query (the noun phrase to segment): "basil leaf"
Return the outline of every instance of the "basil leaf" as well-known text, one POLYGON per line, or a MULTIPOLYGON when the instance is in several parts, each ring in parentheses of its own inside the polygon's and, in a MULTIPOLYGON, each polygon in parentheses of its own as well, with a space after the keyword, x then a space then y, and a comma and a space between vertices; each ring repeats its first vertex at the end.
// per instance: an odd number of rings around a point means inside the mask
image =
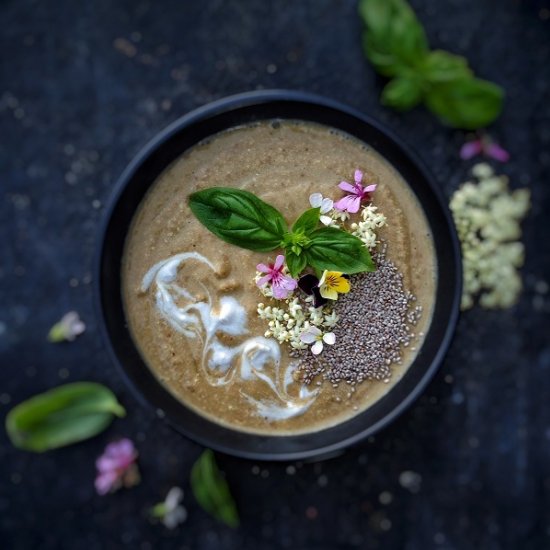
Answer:
POLYGON ((493 83, 484 80, 472 78, 443 82, 432 86, 425 96, 426 106, 446 124, 452 127, 472 130, 487 126, 498 117, 502 109, 504 95, 502 89, 493 83))
POLYGON ((270 251, 278 247, 287 229, 285 220, 280 212, 251 193, 247 191, 230 188, 214 187, 190 194, 189 205, 193 213, 203 225, 222 240, 240 247, 256 251, 270 251))
POLYGON ((64 385, 35 396, 14 407, 8 414, 5 421, 7 433, 13 445, 21 449, 37 452, 42 452, 64 446, 87 439, 103 431, 111 422, 114 416, 125 417, 125 410, 118 402, 114 394, 103 385, 89 382, 79 382, 64 385))
POLYGON ((298 255, 291 250, 287 249, 285 252, 285 257, 286 263, 292 277, 295 278, 304 270, 307 264, 307 260, 305 252, 303 251, 298 255))
POLYGON ((423 27, 418 21, 414 12, 404 0, 361 0, 359 4, 359 13, 366 26, 366 31, 363 37, 363 45, 366 56, 380 73, 386 76, 397 76, 408 67, 419 64, 428 51, 428 43, 423 27))
POLYGON ((429 82, 434 83, 446 82, 464 78, 468 78, 474 76, 471 70, 468 66, 468 62, 464 57, 458 56, 442 50, 433 50, 424 60, 420 70, 422 74, 429 82))
POLYGON ((317 228, 319 222, 320 214, 320 208, 312 208, 305 211, 296 221, 292 227, 292 232, 296 233, 301 232, 306 235, 308 235, 317 228))
POLYGON ((239 526, 239 518, 236 506, 227 483, 221 474, 216 464, 213 451, 206 449, 192 467, 190 480, 192 491, 197 501, 204 510, 212 516, 230 527, 235 528, 239 526))
POLYGON ((331 227, 326 227, 317 230, 310 235, 311 242, 309 248, 301 253, 306 256, 308 264, 317 269, 340 271, 349 274, 376 270, 369 252, 360 239, 342 230, 331 227))
POLYGON ((397 77, 393 79, 384 87, 381 98, 381 104, 391 107, 395 109, 404 111, 412 108, 419 104, 422 98, 422 82, 416 78, 397 77))

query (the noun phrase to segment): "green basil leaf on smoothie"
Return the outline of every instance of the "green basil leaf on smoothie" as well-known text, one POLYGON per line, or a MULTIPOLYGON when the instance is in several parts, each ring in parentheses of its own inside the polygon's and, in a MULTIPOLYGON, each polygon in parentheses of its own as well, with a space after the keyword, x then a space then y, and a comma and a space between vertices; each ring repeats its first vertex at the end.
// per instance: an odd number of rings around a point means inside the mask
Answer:
POLYGON ((87 439, 102 432, 112 421, 115 416, 120 417, 125 416, 125 410, 118 402, 114 394, 102 384, 87 382, 78 382, 61 386, 35 396, 15 406, 8 414, 5 422, 7 434, 15 447, 29 451, 42 452, 64 446, 87 439))
POLYGON ((240 522, 237 508, 226 481, 219 470, 215 460, 213 450, 207 449, 201 455, 192 468, 190 481, 193 494, 198 503, 208 514, 232 528, 238 527, 240 522))
POLYGON ((374 271, 376 267, 368 250, 360 239, 342 230, 331 227, 326 227, 317 230, 310 235, 311 242, 308 248, 304 251, 308 264, 315 269, 339 271, 349 274, 374 271))
POLYGON ((273 250, 279 246, 282 239, 287 230, 287 225, 282 215, 278 210, 261 200, 253 194, 247 191, 230 188, 214 187, 190 194, 189 205, 193 213, 204 226, 221 239, 231 244, 247 249, 264 252, 273 250))
POLYGON ((287 249, 285 252, 285 257, 286 263, 292 277, 295 278, 304 270, 307 265, 307 258, 305 253, 300 253, 298 256, 294 251, 287 249))
POLYGON ((498 117, 502 109, 504 93, 500 87, 491 82, 474 78, 469 78, 440 83, 431 87, 427 93, 425 99, 427 107, 449 126, 463 129, 472 130, 487 126, 498 117))
POLYGON ((320 208, 312 208, 305 211, 296 221, 292 227, 292 232, 296 233, 298 232, 302 232, 306 235, 308 235, 317 228, 319 223, 320 213, 320 208))

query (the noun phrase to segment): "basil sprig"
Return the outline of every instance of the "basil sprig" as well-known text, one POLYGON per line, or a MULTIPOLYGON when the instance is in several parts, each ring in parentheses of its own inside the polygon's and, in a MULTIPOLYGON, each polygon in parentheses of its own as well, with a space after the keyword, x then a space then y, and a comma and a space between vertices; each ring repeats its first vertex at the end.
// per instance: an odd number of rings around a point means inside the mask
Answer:
POLYGON ((42 452, 64 446, 87 439, 103 431, 112 421, 115 416, 122 417, 126 414, 125 410, 118 402, 114 394, 102 384, 87 382, 78 382, 63 385, 30 398, 11 409, 6 418, 6 431, 13 445, 21 449, 37 452, 42 452))
POLYGON ((197 501, 204 510, 212 516, 230 527, 235 528, 239 526, 239 515, 228 485, 218 468, 212 451, 208 448, 200 456, 192 468, 190 480, 192 491, 197 501))
POLYGON ((189 207, 203 225, 222 240, 242 248, 263 252, 270 251, 280 248, 284 249, 288 268, 293 277, 298 276, 308 265, 317 270, 330 269, 350 274, 374 270, 375 268, 368 250, 361 240, 345 231, 335 228, 319 228, 320 208, 308 209, 298 218, 289 230, 282 214, 276 209, 249 192, 232 188, 215 187, 192 193, 189 198, 189 207))
POLYGON ((424 29, 406 0, 360 0, 359 13, 366 27, 363 39, 364 53, 378 72, 391 79, 382 91, 381 103, 400 111, 406 111, 423 102, 443 123, 453 127, 473 130, 487 126, 498 117, 502 109, 504 94, 502 89, 495 84, 475 77, 465 58, 440 50, 430 51, 424 29))

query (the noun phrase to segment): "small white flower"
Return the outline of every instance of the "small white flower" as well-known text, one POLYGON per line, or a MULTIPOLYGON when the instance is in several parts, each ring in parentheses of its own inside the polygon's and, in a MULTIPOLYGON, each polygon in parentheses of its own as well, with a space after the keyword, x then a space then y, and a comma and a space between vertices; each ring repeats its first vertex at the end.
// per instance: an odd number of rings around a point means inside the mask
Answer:
POLYGON ((332 345, 335 343, 335 334, 331 332, 323 334, 321 330, 315 326, 311 326, 303 332, 301 333, 300 338, 303 343, 312 344, 311 351, 315 356, 321 353, 325 344, 332 345))
POLYGON ((312 193, 309 198, 310 205, 314 208, 320 208, 320 219, 321 223, 327 226, 332 225, 333 219, 329 216, 324 215, 331 211, 333 208, 333 200, 328 198, 324 198, 321 193, 312 193))
POLYGON ((84 332, 86 328, 85 324, 80 319, 78 313, 74 311, 70 311, 63 316, 59 322, 52 326, 48 335, 48 340, 51 342, 56 343, 64 341, 73 341, 78 336, 84 332))
POLYGON ((152 508, 151 512, 154 518, 159 518, 168 529, 173 529, 183 522, 187 519, 187 510, 180 504, 184 496, 184 492, 178 487, 172 487, 168 493, 164 501, 159 503, 152 508))

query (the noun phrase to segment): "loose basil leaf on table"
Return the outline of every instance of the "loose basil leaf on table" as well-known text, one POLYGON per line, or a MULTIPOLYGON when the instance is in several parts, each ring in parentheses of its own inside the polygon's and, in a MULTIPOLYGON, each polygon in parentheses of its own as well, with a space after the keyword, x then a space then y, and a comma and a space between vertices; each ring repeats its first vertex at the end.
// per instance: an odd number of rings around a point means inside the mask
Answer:
POLYGON ((396 77, 386 84, 383 90, 381 98, 381 103, 386 106, 402 111, 411 109, 421 102, 423 90, 422 85, 422 80, 414 76, 409 77, 396 77))
POLYGON ((114 394, 107 388, 101 384, 89 382, 78 382, 61 386, 32 397, 14 407, 8 414, 5 421, 7 433, 13 445, 21 449, 37 452, 42 452, 64 446, 87 439, 102 432, 112 421, 114 416, 121 417, 125 416, 125 410, 118 402, 114 394))
POLYGON ((197 501, 204 510, 212 516, 230 527, 235 528, 239 526, 239 518, 236 506, 228 485, 218 468, 212 450, 206 449, 192 467, 190 482, 193 493, 197 501))
POLYGON ((416 64, 428 53, 428 45, 423 26, 418 21, 414 12, 407 3, 402 0, 361 0, 359 4, 359 13, 367 27, 369 32, 364 35, 363 44, 366 56, 381 74, 388 76, 396 76, 402 73, 403 69, 416 64))
POLYGON ((306 256, 308 265, 320 270, 330 270, 343 272, 349 274, 364 272, 373 272, 376 268, 368 250, 360 239, 342 230, 331 227, 326 227, 317 230, 310 235, 311 242, 308 248, 303 252, 306 256))
POLYGON ((473 77, 473 71, 469 68, 467 60, 464 57, 452 54, 448 52, 440 50, 434 50, 425 57, 420 67, 420 72, 423 77, 431 83, 436 83, 453 81, 460 79, 473 77))
POLYGON ((189 198, 189 205, 193 213, 203 225, 218 237, 227 242, 247 249, 264 252, 273 250, 278 247, 287 229, 286 223, 282 215, 278 210, 261 200, 250 192, 231 188, 213 187, 191 194, 189 198))
POLYGON ((433 86, 426 95, 426 106, 447 124, 454 127, 473 130, 488 125, 501 113, 503 101, 503 93, 501 88, 491 82, 479 79, 472 78, 438 84, 433 86))

